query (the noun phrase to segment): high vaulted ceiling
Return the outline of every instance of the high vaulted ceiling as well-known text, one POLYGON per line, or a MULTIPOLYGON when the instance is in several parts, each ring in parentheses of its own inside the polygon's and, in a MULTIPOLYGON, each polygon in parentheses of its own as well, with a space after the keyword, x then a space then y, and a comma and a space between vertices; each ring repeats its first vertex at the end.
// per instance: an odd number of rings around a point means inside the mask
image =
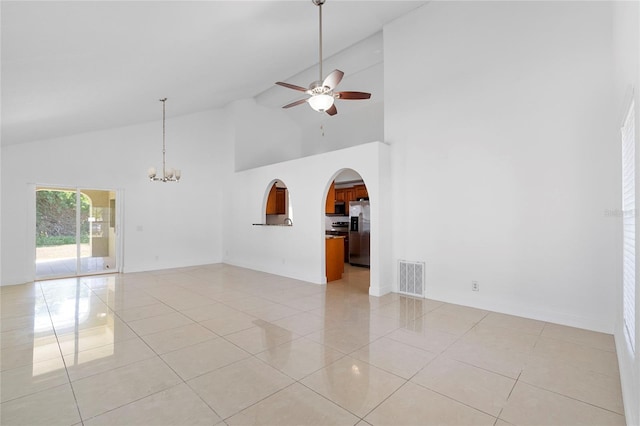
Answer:
MULTIPOLYGON (((2 145, 14 144, 157 120, 162 116, 158 98, 167 97, 167 116, 172 117, 223 106, 237 99, 250 98, 269 91, 276 81, 285 81, 318 63, 318 8, 309 0, 271 1, 6 1, 1 3, 1 93, 2 145)), ((426 1, 362 1, 328 0, 323 7, 324 41, 324 57, 329 57, 380 31, 383 25, 423 5, 426 1)), ((340 87, 344 89, 367 91, 365 87, 340 87)), ((310 82, 290 81, 303 87, 310 82)), ((296 93, 286 93, 288 102, 296 93)))

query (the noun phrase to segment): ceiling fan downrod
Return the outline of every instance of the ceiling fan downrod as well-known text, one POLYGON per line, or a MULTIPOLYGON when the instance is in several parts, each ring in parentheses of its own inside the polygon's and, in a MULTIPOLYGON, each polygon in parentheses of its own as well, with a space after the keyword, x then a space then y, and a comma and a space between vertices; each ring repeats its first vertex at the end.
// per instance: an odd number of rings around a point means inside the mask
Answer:
POLYGON ((311 0, 315 5, 319 7, 319 77, 318 81, 321 83, 323 80, 323 39, 322 26, 323 28, 322 21, 322 6, 325 2, 325 0, 311 0))

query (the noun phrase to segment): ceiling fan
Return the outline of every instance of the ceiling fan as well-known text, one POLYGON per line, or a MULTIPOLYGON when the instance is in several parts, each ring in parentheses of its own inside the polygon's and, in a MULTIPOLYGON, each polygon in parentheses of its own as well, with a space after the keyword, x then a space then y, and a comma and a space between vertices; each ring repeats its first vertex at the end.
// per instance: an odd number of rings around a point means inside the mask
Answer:
POLYGON ((323 80, 322 35, 322 6, 326 0, 311 0, 315 5, 319 7, 319 79, 311 83, 307 88, 284 82, 276 82, 275 84, 308 94, 310 97, 298 100, 284 106, 285 109, 293 107, 307 102, 315 111, 324 112, 332 116, 338 113, 334 103, 335 99, 354 100, 369 99, 372 94, 363 92, 345 91, 338 92, 334 90, 344 76, 344 72, 337 69, 333 71, 323 80))

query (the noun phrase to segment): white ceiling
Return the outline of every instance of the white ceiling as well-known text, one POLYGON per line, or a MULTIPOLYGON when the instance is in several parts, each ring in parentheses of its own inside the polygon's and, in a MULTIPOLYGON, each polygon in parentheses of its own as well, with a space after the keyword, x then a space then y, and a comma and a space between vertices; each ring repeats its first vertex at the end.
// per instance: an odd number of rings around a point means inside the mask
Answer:
MULTIPOLYGON (((318 56, 318 8, 309 0, 269 1, 16 1, 2 0, 1 5, 1 91, 2 146, 157 120, 161 117, 160 97, 167 97, 167 116, 171 117, 224 106, 233 100, 254 97, 263 105, 275 107, 299 98, 298 93, 281 87, 274 88, 274 81, 287 81, 304 87, 316 79, 318 56)), ((328 0, 323 7, 324 58, 340 53, 325 64, 325 75, 334 68, 341 68, 346 74, 340 89, 368 91, 368 87, 357 87, 356 73, 361 76, 364 85, 381 62, 381 36, 375 35, 387 23, 426 3, 422 1, 364 1, 328 0), (355 49, 343 50, 357 43, 366 51, 362 54, 353 53, 355 49)), ((374 92, 372 100, 383 95, 374 92)))

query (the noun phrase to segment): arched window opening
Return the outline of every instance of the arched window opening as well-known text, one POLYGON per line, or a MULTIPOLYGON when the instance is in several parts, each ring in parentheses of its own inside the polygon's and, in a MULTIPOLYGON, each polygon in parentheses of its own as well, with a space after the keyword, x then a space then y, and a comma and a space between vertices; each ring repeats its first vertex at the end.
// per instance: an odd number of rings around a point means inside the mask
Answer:
POLYGON ((292 211, 289 194, 289 191, 285 183, 277 178, 269 185, 264 208, 265 216, 265 224, 270 225, 285 225, 290 226, 293 224, 292 219, 292 211))

